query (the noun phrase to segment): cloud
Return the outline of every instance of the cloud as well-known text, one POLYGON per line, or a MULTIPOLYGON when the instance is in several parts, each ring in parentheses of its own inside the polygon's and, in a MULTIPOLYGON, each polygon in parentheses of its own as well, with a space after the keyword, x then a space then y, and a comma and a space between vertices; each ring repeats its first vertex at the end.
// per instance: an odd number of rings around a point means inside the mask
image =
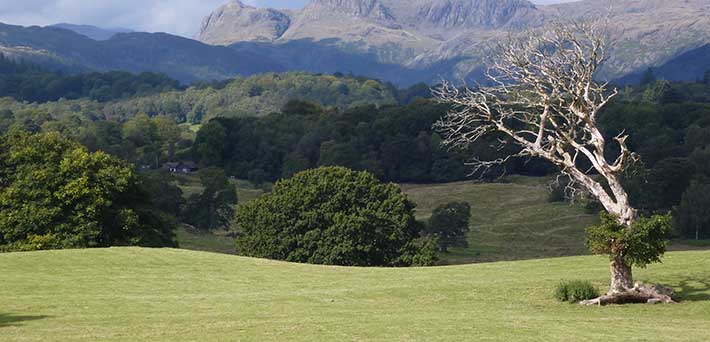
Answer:
MULTIPOLYGON (((155 32, 167 32, 190 37, 196 33, 203 18, 228 0, 0 0, 0 22, 25 26, 34 25, 44 26, 62 22, 93 25, 106 28, 119 27, 140 31, 155 32)), ((245 2, 255 6, 285 8, 297 8, 303 6, 309 0, 245 0, 245 2)), ((560 2, 570 0, 535 0, 539 3, 560 2)))
POLYGON ((0 0, 0 22, 21 25, 48 25, 63 22, 93 25, 101 27, 123 27, 140 31, 157 32, 168 32, 191 37, 199 27, 201 19, 227 0, 85 0, 0 0))

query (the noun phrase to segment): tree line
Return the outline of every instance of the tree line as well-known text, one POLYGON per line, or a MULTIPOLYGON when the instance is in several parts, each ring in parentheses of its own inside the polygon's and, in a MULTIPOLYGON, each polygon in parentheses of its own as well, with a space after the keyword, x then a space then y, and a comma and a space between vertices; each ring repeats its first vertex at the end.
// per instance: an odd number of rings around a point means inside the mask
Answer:
MULTIPOLYGON (((0 98, 0 131, 57 132, 81 143, 91 152, 102 151, 133 163, 140 169, 159 169, 168 161, 193 160, 203 168, 215 167, 222 169, 226 175, 250 180, 255 183, 274 181, 317 166, 337 165, 370 172, 380 179, 395 182, 445 182, 477 178, 466 164, 472 155, 490 161, 517 152, 489 148, 501 137, 491 136, 487 142, 470 146, 465 150, 453 150, 441 147, 441 136, 430 127, 448 110, 448 106, 427 99, 428 86, 420 85, 404 90, 397 90, 386 84, 346 75, 316 75, 290 73, 281 75, 271 74, 216 83, 197 84, 185 91, 172 91, 148 96, 136 95, 121 100, 100 102, 83 98, 33 104, 0 98), (197 121, 204 123, 196 133, 186 122, 196 108, 209 108, 197 121), (237 110, 233 105, 250 99, 258 105, 237 110), (363 96, 367 87, 379 89, 374 97, 363 96), (312 101, 287 100, 288 96, 304 97, 312 101), (196 99, 211 99, 202 105, 197 105, 196 99), (295 90, 286 88, 299 83, 305 84, 295 90), (372 100, 378 105, 366 105, 372 100)), ((710 83, 705 78, 694 82, 679 83, 653 79, 651 74, 640 86, 621 88, 621 93, 599 116, 600 125, 605 136, 615 136, 625 130, 629 135, 628 144, 642 159, 623 176, 634 206, 647 213, 674 212, 678 229, 684 238, 707 238, 710 234, 703 207, 707 207, 707 196, 710 125, 710 83)), ((505 174, 548 175, 556 170, 551 164, 536 159, 514 159, 488 173, 486 177, 493 179, 505 174)), ((15 73, 33 73, 35 66, 12 63, 15 73)))
POLYGON ((139 96, 144 96, 182 88, 179 82, 174 80, 163 74, 145 72, 137 75, 126 72, 113 71, 101 73, 97 72, 74 75, 65 75, 59 72, 49 71, 30 63, 14 60, 0 54, 0 97, 9 97, 22 101, 42 103, 62 99, 75 99, 86 98, 94 101, 103 102, 114 101, 139 96))

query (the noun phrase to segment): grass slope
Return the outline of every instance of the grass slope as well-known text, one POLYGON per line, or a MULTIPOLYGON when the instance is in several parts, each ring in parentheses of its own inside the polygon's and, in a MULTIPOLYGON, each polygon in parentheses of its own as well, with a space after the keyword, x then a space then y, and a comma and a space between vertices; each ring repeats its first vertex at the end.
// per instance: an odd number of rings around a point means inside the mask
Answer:
POLYGON ((550 295, 554 286, 560 279, 589 279, 601 288, 606 285, 608 273, 606 259, 592 256, 428 268, 393 269, 329 267, 286 263, 193 251, 164 249, 113 248, 0 254, 0 340, 5 341, 315 341, 572 341, 702 341, 710 337, 710 252, 677 252, 669 254, 662 263, 637 272, 637 279, 659 282, 678 288, 685 301, 679 305, 588 307, 554 302, 550 295))
MULTIPOLYGON (((583 255, 589 253, 584 244, 585 228, 598 222, 597 216, 586 213, 581 206, 564 203, 547 203, 549 178, 509 176, 506 183, 481 184, 470 181, 442 184, 405 184, 401 186, 411 200, 417 204, 417 218, 425 221, 437 206, 453 201, 465 201, 470 203, 472 208, 471 231, 469 235, 470 248, 453 248, 450 253, 441 254, 442 263, 455 264, 488 261, 513 260, 548 257, 583 255)), ((234 241, 223 231, 212 233, 199 233, 193 230, 181 228, 177 233, 181 248, 234 254, 234 241)), ((240 204, 261 196, 263 191, 255 189, 244 181, 235 181, 240 204)), ((181 186, 186 197, 203 190, 196 176, 182 176, 181 186)))
POLYGON ((510 176, 507 183, 485 183, 463 182, 429 185, 403 185, 404 192, 417 204, 417 215, 419 219, 428 219, 435 207, 453 201, 467 201, 472 207, 471 229, 468 239, 470 243, 469 248, 453 248, 450 253, 440 255, 443 261, 449 263, 462 263, 580 255, 588 254, 585 244, 585 228, 598 222, 597 215, 589 215, 579 204, 559 203, 551 203, 547 201, 550 179, 518 176, 510 176))

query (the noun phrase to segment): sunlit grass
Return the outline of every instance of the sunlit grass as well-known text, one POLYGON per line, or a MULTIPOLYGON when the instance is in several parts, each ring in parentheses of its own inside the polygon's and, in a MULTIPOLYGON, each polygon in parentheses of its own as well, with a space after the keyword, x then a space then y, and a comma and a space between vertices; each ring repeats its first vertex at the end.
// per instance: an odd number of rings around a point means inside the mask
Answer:
POLYGON ((547 202, 549 178, 518 177, 510 177, 506 183, 486 183, 464 182, 430 185, 403 185, 403 189, 417 205, 417 217, 426 220, 436 206, 453 201, 466 201, 472 206, 471 229, 468 239, 470 243, 470 248, 454 248, 448 253, 441 256, 445 262, 454 263, 523 259, 560 256, 581 255, 588 253, 584 242, 585 228, 598 222, 597 215, 587 213, 579 204, 561 203, 551 203, 547 202))
POLYGON ((706 341, 710 333, 710 252, 673 252, 663 262, 635 272, 637 279, 660 283, 677 288, 686 301, 678 305, 587 307, 556 302, 552 297, 553 288, 562 279, 588 280, 604 291, 608 278, 608 266, 605 257, 589 256, 442 267, 401 269, 332 267, 294 264, 193 251, 164 249, 114 248, 1 254, 0 262, 0 341, 402 341, 706 341))

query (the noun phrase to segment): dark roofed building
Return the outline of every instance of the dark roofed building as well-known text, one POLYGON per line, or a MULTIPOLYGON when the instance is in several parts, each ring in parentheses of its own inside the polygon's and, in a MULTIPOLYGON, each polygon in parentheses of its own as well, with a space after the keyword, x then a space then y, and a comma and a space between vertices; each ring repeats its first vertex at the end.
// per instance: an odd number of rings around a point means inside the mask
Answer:
POLYGON ((172 173, 180 173, 187 174, 196 172, 198 169, 197 165, 194 162, 188 161, 186 162, 170 162, 165 164, 165 168, 172 173))

